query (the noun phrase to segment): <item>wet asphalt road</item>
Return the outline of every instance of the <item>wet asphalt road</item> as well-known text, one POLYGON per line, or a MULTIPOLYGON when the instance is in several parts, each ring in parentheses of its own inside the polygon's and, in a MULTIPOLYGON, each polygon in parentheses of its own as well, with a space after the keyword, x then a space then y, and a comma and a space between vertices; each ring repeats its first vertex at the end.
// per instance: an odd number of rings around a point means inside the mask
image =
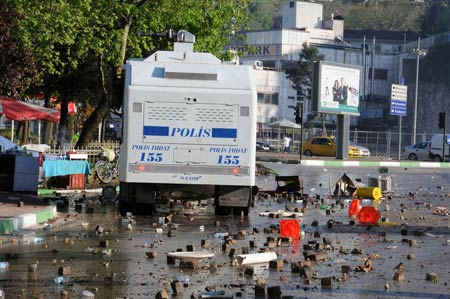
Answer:
MULTIPOLYGON (((302 203, 283 201, 278 202, 273 198, 257 200, 248 217, 232 216, 214 216, 211 209, 193 215, 180 212, 173 217, 172 222, 179 224, 172 237, 167 236, 168 228, 163 226, 163 235, 158 235, 152 224, 160 222, 159 216, 135 216, 136 223, 131 230, 125 225, 121 225, 121 218, 113 205, 85 204, 83 211, 75 220, 73 206, 69 208, 68 213, 61 213, 61 219, 70 214, 69 220, 53 226, 50 230, 37 230, 36 235, 45 237, 41 244, 20 244, 0 248, 0 253, 18 253, 18 259, 9 261, 11 267, 0 272, 0 285, 8 298, 60 298, 61 291, 66 290, 71 298, 81 298, 82 290, 89 290, 96 294, 96 298, 155 298, 155 294, 179 275, 190 280, 184 294, 175 298, 189 298, 204 292, 207 285, 242 298, 254 298, 254 284, 257 277, 264 277, 269 286, 280 286, 284 296, 292 296, 296 298, 450 298, 450 216, 432 215, 433 207, 440 205, 449 206, 450 180, 450 171, 441 169, 388 169, 392 178, 393 198, 382 202, 378 207, 383 217, 406 226, 378 226, 369 230, 365 227, 348 225, 347 207, 341 208, 335 199, 327 197, 344 171, 353 179, 367 183, 368 177, 381 175, 376 168, 339 168, 301 167, 295 165, 265 164, 276 169, 283 175, 299 175, 304 182, 305 194, 320 194, 325 204, 336 204, 329 215, 317 205, 312 203, 301 220, 302 230, 306 235, 300 242, 287 247, 277 247, 273 250, 285 261, 282 272, 258 266, 253 276, 244 275, 242 269, 230 266, 230 258, 227 252, 222 251, 222 240, 214 237, 214 232, 228 232, 235 234, 240 230, 247 230, 250 234, 243 240, 237 240, 233 247, 239 255, 243 247, 249 247, 249 240, 255 240, 259 248, 263 246, 268 236, 277 237, 277 234, 264 234, 263 229, 279 223, 279 219, 259 216, 259 212, 283 210, 286 205, 302 208, 302 203), (327 261, 311 263, 316 278, 308 283, 296 273, 292 273, 290 263, 303 260, 303 245, 311 241, 321 242, 324 236, 332 238, 334 250, 325 250, 327 261), (201 251, 201 239, 211 239, 211 247, 207 249, 216 253, 214 258, 202 262, 203 267, 195 270, 167 264, 166 253, 191 245, 201 251), (66 284, 54 286, 52 279, 56 277, 60 266, 71 266, 71 271, 66 284), (405 265, 405 281, 397 282, 393 280, 394 267, 401 262, 405 265), (366 273, 353 271, 370 255, 374 269, 366 273), (104 240, 108 240, 112 255, 104 255, 97 246, 104 240), (332 289, 321 288, 322 277, 332 277, 332 289), (435 272, 439 278, 436 284, 425 280, 428 272, 435 272), (351 269, 349 276, 344 280, 341 273, 341 265, 349 265, 351 269), (28 264, 39 261, 37 273, 28 273, 28 264), (342 253, 356 248, 362 249, 363 253, 359 255, 342 253), (151 259, 145 255, 149 251, 157 251, 157 258, 151 259), (107 232, 95 234, 96 225, 101 225, 107 232), (111 276, 115 272, 113 284, 105 283, 105 277, 111 276), (87 247, 98 249, 98 253, 86 252, 87 247), (94 213, 86 213, 86 206, 94 207, 94 213), (329 219, 336 221, 331 228, 326 227, 329 219), (217 269, 208 269, 212 261, 217 265, 217 269), (315 219, 319 222, 317 228, 310 225, 315 219), (416 255, 413 260, 406 259, 408 254, 416 255), (399 234, 402 228, 407 230, 407 235, 399 234), (415 240, 413 247, 409 245, 408 240, 415 240), (320 233, 320 238, 314 237, 314 232, 320 233), (260 233, 251 234, 255 227, 260 233), (220 226, 216 226, 216 221, 220 221, 220 226), (414 198, 408 193, 415 193, 414 198), (386 204, 391 208, 386 211, 386 204)), ((274 189, 274 176, 256 178, 261 189, 274 189)), ((250 254, 259 250, 250 248, 250 254)))

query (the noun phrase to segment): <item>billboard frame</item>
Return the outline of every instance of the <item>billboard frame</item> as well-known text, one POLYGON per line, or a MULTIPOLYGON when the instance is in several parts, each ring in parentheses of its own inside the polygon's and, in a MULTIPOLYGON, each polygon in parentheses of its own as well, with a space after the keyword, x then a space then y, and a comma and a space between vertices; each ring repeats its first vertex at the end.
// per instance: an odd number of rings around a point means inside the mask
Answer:
MULTIPOLYGON (((360 115, 359 109, 361 84, 362 80, 362 67, 358 65, 343 64, 324 61, 318 61, 314 63, 312 99, 313 101, 313 110, 322 113, 358 116, 360 115), (335 87, 330 83, 334 80, 328 80, 328 84, 325 83, 323 78, 325 68, 333 69, 337 72, 344 72, 351 76, 354 73, 354 76, 346 77, 345 82, 347 88, 345 99, 341 99, 345 102, 345 104, 335 101, 332 90, 335 87), (327 99, 322 98, 322 90, 324 86, 328 92, 329 98, 327 99), (346 103, 350 101, 347 97, 351 98, 352 106, 346 103), (349 88, 347 83, 349 80, 351 84, 349 88), (355 73, 359 71, 359 76, 355 73), (342 67, 342 71, 338 69, 342 67), (357 85, 357 89, 353 86, 357 85)), ((344 75, 338 75, 334 81, 338 81, 338 85, 344 78, 344 75)))

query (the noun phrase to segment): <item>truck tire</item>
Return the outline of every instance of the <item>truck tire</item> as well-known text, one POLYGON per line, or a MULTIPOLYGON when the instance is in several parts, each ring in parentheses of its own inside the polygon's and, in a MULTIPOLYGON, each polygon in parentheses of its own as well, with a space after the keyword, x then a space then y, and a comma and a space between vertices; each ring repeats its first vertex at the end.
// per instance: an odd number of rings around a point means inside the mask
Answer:
POLYGON ((418 160, 418 158, 416 154, 412 153, 410 155, 409 153, 408 160, 418 160))
POLYGON ((439 155, 435 155, 433 158, 433 161, 436 162, 442 162, 442 160, 440 156, 439 155))
POLYGON ((233 207, 233 214, 237 216, 241 216, 241 214, 244 216, 248 216, 249 212, 249 207, 233 207))
POLYGON ((116 188, 117 187, 108 185, 109 186, 103 186, 102 191, 102 201, 110 202, 115 201, 117 196, 116 188))
POLYGON ((231 207, 215 205, 215 214, 218 215, 229 215, 231 212, 231 207))

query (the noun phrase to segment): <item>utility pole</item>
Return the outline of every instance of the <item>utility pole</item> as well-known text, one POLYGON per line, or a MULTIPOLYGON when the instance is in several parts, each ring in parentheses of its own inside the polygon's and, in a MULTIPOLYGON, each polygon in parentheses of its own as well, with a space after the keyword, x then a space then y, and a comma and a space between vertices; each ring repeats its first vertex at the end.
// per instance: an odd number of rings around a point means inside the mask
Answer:
POLYGON ((412 144, 416 144, 416 139, 417 119, 417 108, 418 96, 419 66, 420 57, 426 55, 425 51, 421 50, 420 45, 420 36, 418 39, 418 45, 417 49, 414 50, 414 54, 416 54, 416 75, 415 90, 414 105, 413 126, 413 130, 412 135, 413 133, 412 140, 412 144))
POLYGON ((372 50, 372 58, 371 75, 371 100, 373 100, 374 93, 374 89, 375 71, 375 62, 376 44, 376 39, 377 38, 373 37, 372 50))

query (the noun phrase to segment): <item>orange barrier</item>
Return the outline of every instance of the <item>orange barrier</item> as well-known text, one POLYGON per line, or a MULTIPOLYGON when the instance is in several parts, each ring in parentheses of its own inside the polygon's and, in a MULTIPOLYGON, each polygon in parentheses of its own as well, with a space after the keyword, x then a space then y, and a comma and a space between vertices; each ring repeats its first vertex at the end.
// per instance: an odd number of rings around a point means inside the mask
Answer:
POLYGON ((295 240, 298 240, 300 237, 300 221, 295 219, 283 219, 281 220, 280 221, 280 236, 283 237, 292 237, 294 241, 295 240))

